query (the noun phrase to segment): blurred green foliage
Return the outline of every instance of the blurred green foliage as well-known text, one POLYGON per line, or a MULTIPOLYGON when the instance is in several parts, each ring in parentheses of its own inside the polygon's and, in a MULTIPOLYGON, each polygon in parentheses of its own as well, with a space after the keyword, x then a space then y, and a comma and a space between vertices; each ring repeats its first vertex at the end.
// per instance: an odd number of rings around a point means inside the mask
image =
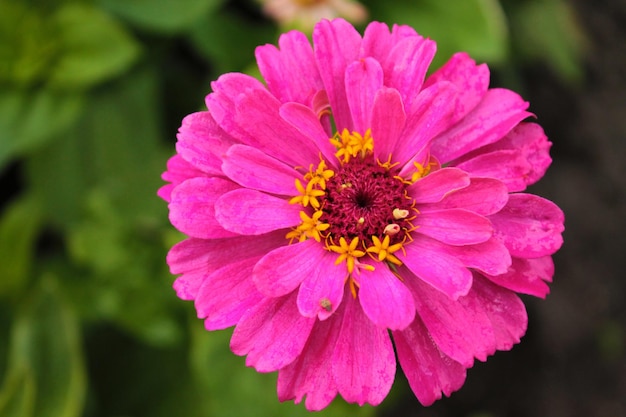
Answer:
MULTIPOLYGON (((183 238, 168 224, 166 204, 155 197, 166 160, 173 152, 176 128, 183 116, 200 108, 210 81, 227 70, 255 73, 254 46, 275 41, 282 29, 260 12, 260 3, 250 0, 0 0, 0 172, 3 198, 0 219, 0 415, 8 417, 141 416, 295 416, 308 414, 303 407, 276 401, 275 376, 258 374, 228 350, 229 331, 207 333, 193 314, 193 305, 176 299, 164 258, 169 247, 183 238)), ((568 81, 580 78, 581 35, 566 1, 553 0, 509 1, 487 0, 401 0, 390 2, 363 0, 372 20, 409 24, 438 42, 438 65, 460 49, 498 69, 540 61, 568 81)), ((321 416, 373 416, 374 408, 350 406, 338 399, 321 416)))

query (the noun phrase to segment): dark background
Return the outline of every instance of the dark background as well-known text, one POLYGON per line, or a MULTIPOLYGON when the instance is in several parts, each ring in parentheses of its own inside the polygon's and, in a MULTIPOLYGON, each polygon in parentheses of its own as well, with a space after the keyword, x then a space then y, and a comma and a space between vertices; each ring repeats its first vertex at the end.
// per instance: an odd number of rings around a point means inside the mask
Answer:
POLYGON ((385 411, 384 416, 454 416, 489 417, 493 416, 606 417, 626 416, 626 156, 626 2, 614 0, 596 1, 576 0, 573 4, 589 42, 584 60, 584 80, 578 86, 563 82, 546 67, 534 66, 523 71, 523 94, 553 143, 551 154, 554 162, 546 175, 531 191, 554 201, 564 210, 566 218, 563 248, 555 255, 556 274, 546 301, 525 297, 529 318, 529 329, 522 342, 510 352, 499 352, 485 363, 477 363, 468 373, 466 384, 460 391, 428 408, 416 407, 408 391, 396 408, 385 411))

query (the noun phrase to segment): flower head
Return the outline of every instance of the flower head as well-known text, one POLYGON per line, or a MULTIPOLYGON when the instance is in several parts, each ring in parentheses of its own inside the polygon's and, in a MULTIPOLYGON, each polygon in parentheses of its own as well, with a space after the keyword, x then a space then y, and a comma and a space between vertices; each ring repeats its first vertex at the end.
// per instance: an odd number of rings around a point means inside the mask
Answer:
POLYGON ((331 19, 337 17, 342 17, 354 23, 360 23, 364 22, 367 16, 367 12, 364 6, 355 0, 261 0, 263 7, 263 11, 282 25, 294 27, 310 32, 318 21, 322 19, 331 19))
POLYGON ((303 401, 310 410, 323 409, 338 393, 348 402, 379 404, 386 396, 395 377, 396 357, 419 401, 426 405, 462 387, 468 367, 499 350, 508 350, 526 333, 526 312, 517 292, 545 297, 553 274, 552 254, 562 245, 563 213, 553 202, 522 191, 543 176, 551 161, 548 152, 550 145, 540 126, 528 121, 527 103, 517 94, 505 89, 489 89, 489 70, 460 52, 426 78, 436 45, 408 27, 371 23, 362 36, 343 19, 317 23, 311 45, 304 34, 294 31, 282 35, 278 48, 269 44, 258 48, 255 54, 266 85, 244 74, 225 74, 212 84, 213 92, 206 97, 207 111, 187 115, 179 131, 176 155, 170 159, 164 178, 169 183, 158 192, 169 204, 171 223, 190 237, 172 248, 167 259, 173 274, 179 275, 174 286, 180 298, 193 301, 208 331, 235 326, 230 345, 234 353, 247 356, 247 364, 262 372, 278 371, 278 399, 303 401))

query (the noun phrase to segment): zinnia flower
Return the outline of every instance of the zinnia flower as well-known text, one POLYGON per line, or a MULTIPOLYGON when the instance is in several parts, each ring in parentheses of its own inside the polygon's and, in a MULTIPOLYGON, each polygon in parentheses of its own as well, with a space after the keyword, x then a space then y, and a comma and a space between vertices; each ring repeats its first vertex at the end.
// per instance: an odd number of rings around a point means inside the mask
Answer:
POLYGON ((337 17, 342 17, 353 23, 359 23, 364 22, 367 16, 367 12, 364 6, 355 0, 261 0, 263 7, 263 11, 282 25, 298 28, 308 32, 312 30, 316 23, 322 19, 331 19, 337 17))
POLYGON ((169 183, 158 192, 169 204, 171 223, 190 237, 172 248, 167 259, 173 274, 179 275, 173 285, 179 297, 193 302, 208 331, 235 326, 230 345, 236 355, 247 355, 246 364, 262 372, 278 371, 278 399, 301 401, 311 410, 323 409, 339 394, 348 402, 379 404, 389 392, 396 372, 396 357, 419 401, 426 406, 460 388, 475 359, 483 361, 497 350, 509 350, 525 333, 528 317, 517 292, 545 298, 554 271, 551 256, 562 245, 563 213, 554 203, 523 191, 542 176, 551 162, 548 152, 550 144, 540 126, 529 121, 528 103, 509 89, 489 89, 489 70, 462 53, 456 54, 440 69, 425 77, 437 46, 405 25, 392 27, 373 21, 362 36, 345 20, 321 21, 314 29, 312 46, 303 33, 292 31, 281 36, 278 48, 269 44, 258 48, 255 55, 266 85, 245 74, 227 73, 212 84, 213 92, 206 97, 207 110, 186 116, 180 128, 176 150, 163 177, 169 183))

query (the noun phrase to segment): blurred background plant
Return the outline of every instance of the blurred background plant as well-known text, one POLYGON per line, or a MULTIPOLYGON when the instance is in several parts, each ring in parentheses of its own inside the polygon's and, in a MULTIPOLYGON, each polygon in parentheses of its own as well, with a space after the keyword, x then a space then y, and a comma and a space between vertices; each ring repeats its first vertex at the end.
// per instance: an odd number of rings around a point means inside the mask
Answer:
MULTIPOLYGON (((207 333, 194 315, 192 305, 176 299, 164 258, 169 247, 183 238, 168 224, 166 204, 155 196, 167 158, 173 153, 176 131, 184 115, 201 109, 211 81, 226 71, 242 71, 255 75, 254 49, 258 44, 275 43, 280 32, 293 28, 311 31, 311 16, 343 16, 364 27, 369 20, 408 24, 438 42, 437 67, 456 51, 466 51, 478 61, 487 62, 496 74, 494 82, 524 91, 522 70, 537 63, 567 84, 575 85, 583 79, 582 55, 586 42, 569 2, 562 0, 365 0, 361 1, 245 0, 0 0, 0 417, 203 416, 305 416, 304 407, 277 403, 274 375, 261 375, 244 366, 244 361, 227 350, 230 331, 207 333), (275 8, 293 10, 292 14, 275 15, 275 8)), ((409 392, 400 381, 381 409, 347 405, 339 399, 320 416, 374 416, 409 392)))

